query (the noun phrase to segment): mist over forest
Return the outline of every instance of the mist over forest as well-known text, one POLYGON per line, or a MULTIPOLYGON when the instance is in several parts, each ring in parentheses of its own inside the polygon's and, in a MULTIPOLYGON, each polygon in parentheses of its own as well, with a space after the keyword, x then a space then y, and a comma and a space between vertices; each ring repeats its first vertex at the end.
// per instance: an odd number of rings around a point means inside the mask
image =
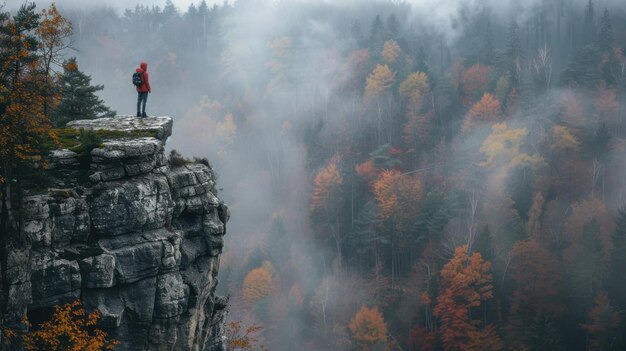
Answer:
MULTIPOLYGON (((220 194, 232 211, 221 258, 218 291, 230 296, 228 320, 247 326, 260 326, 255 344, 278 350, 626 350, 626 3, 622 0, 356 1, 240 0, 211 5, 201 1, 181 9, 169 1, 126 8, 112 7, 96 1, 91 6, 57 2, 59 12, 72 23, 72 48, 64 57, 75 57, 79 69, 105 88, 97 94, 118 115, 134 115, 137 96, 130 77, 141 61, 147 62, 152 88, 146 108, 150 116, 173 116, 175 131, 165 147, 190 156, 207 157, 217 174, 220 194)), ((22 4, 9 1, 4 10, 13 11, 22 4)))

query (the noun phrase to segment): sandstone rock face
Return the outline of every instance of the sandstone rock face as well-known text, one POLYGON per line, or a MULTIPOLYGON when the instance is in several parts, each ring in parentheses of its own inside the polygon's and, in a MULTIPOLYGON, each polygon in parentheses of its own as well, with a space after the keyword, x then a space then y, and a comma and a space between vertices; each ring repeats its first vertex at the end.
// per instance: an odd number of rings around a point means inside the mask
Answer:
MULTIPOLYGON (((100 310, 104 329, 121 342, 117 350, 223 350, 222 327, 227 299, 215 295, 219 263, 230 210, 218 199, 213 171, 207 165, 191 163, 173 167, 167 164, 163 146, 172 129, 172 120, 168 117, 141 118, 119 117, 95 120, 71 122, 70 127, 121 132, 115 139, 105 139, 100 147, 91 151, 90 168, 86 179, 60 179, 59 186, 42 193, 28 195, 24 200, 24 231, 30 246, 11 250, 6 273, 10 283, 8 320, 18 321, 24 314, 43 313, 54 305, 80 299, 88 310, 96 308, 100 310), (152 133, 153 137, 135 136, 144 132, 152 133), (134 132, 133 136, 123 137, 125 132, 134 132)), ((70 178, 78 164, 76 153, 67 150, 57 150, 50 154, 49 170, 70 178)))

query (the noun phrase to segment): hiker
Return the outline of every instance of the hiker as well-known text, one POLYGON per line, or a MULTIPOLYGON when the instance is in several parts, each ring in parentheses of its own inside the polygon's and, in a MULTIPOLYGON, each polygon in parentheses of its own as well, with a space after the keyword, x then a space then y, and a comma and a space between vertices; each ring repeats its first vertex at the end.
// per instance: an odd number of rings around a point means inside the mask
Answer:
POLYGON ((137 106, 137 117, 148 117, 146 113, 146 106, 148 95, 151 91, 149 80, 149 75, 147 71, 147 62, 141 62, 139 67, 133 75, 133 83, 136 87, 138 93, 137 106))

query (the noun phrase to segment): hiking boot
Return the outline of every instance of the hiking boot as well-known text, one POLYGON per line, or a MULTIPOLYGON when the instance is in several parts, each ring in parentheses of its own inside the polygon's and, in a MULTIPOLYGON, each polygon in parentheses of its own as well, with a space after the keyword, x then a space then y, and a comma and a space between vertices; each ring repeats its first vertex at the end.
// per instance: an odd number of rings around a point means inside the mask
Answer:
POLYGON ((149 117, 144 111, 141 116, 141 117, 145 117, 143 118, 148 117, 149 117))
POLYGON ((141 117, 141 113, 139 112, 137 112, 136 117, 141 117))

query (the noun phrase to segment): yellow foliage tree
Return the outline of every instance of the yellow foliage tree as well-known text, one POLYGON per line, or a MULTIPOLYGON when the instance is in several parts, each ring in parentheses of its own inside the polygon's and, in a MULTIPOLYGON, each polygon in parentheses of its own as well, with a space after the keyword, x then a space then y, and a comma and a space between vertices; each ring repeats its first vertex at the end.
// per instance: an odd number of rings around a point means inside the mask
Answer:
POLYGON ((392 85, 395 80, 395 72, 392 71, 390 67, 386 65, 382 65, 378 64, 370 75, 366 78, 365 98, 369 98, 374 97, 379 95, 386 90, 392 85))
POLYGON ((355 345, 361 350, 367 351, 371 350, 373 346, 380 343, 384 344, 387 339, 387 327, 382 314, 377 307, 369 308, 365 306, 362 306, 351 321, 348 327, 351 333, 351 337, 355 345))
POLYGON ((397 60, 401 53, 401 49, 399 45, 396 41, 392 40, 391 40, 384 42, 383 48, 381 53, 384 60, 389 63, 393 63, 397 60))
POLYGON ((86 313, 78 300, 68 304, 55 306, 54 312, 50 320, 43 323, 35 330, 25 334, 22 338, 24 348, 31 351, 90 351, 113 350, 115 346, 120 343, 116 340, 107 340, 107 333, 96 327, 97 323, 100 318, 100 314, 97 310, 91 313, 86 313))
POLYGON ((577 150, 580 143, 576 137, 570 132, 569 128, 564 126, 556 125, 552 129, 552 142, 550 146, 551 149, 558 152, 565 151, 570 151, 574 152, 577 150))
POLYGON ((428 94, 430 89, 428 77, 425 73, 421 72, 414 72, 409 75, 399 86, 399 92, 401 96, 406 97, 412 97, 416 94, 419 94, 419 96, 424 96, 428 94))
POLYGON ((543 163, 543 158, 539 155, 530 155, 521 151, 522 144, 528 132, 526 128, 510 129, 506 123, 497 123, 492 126, 492 133, 486 138, 481 147, 480 151, 487 155, 487 160, 480 164, 484 167, 491 167, 489 168, 501 167, 505 173, 510 169, 517 166, 536 166, 543 163))
POLYGON ((255 303, 273 294, 276 290, 276 282, 274 276, 274 270, 272 265, 269 261, 265 261, 261 266, 250 271, 245 277, 242 288, 243 298, 249 303, 255 303))

